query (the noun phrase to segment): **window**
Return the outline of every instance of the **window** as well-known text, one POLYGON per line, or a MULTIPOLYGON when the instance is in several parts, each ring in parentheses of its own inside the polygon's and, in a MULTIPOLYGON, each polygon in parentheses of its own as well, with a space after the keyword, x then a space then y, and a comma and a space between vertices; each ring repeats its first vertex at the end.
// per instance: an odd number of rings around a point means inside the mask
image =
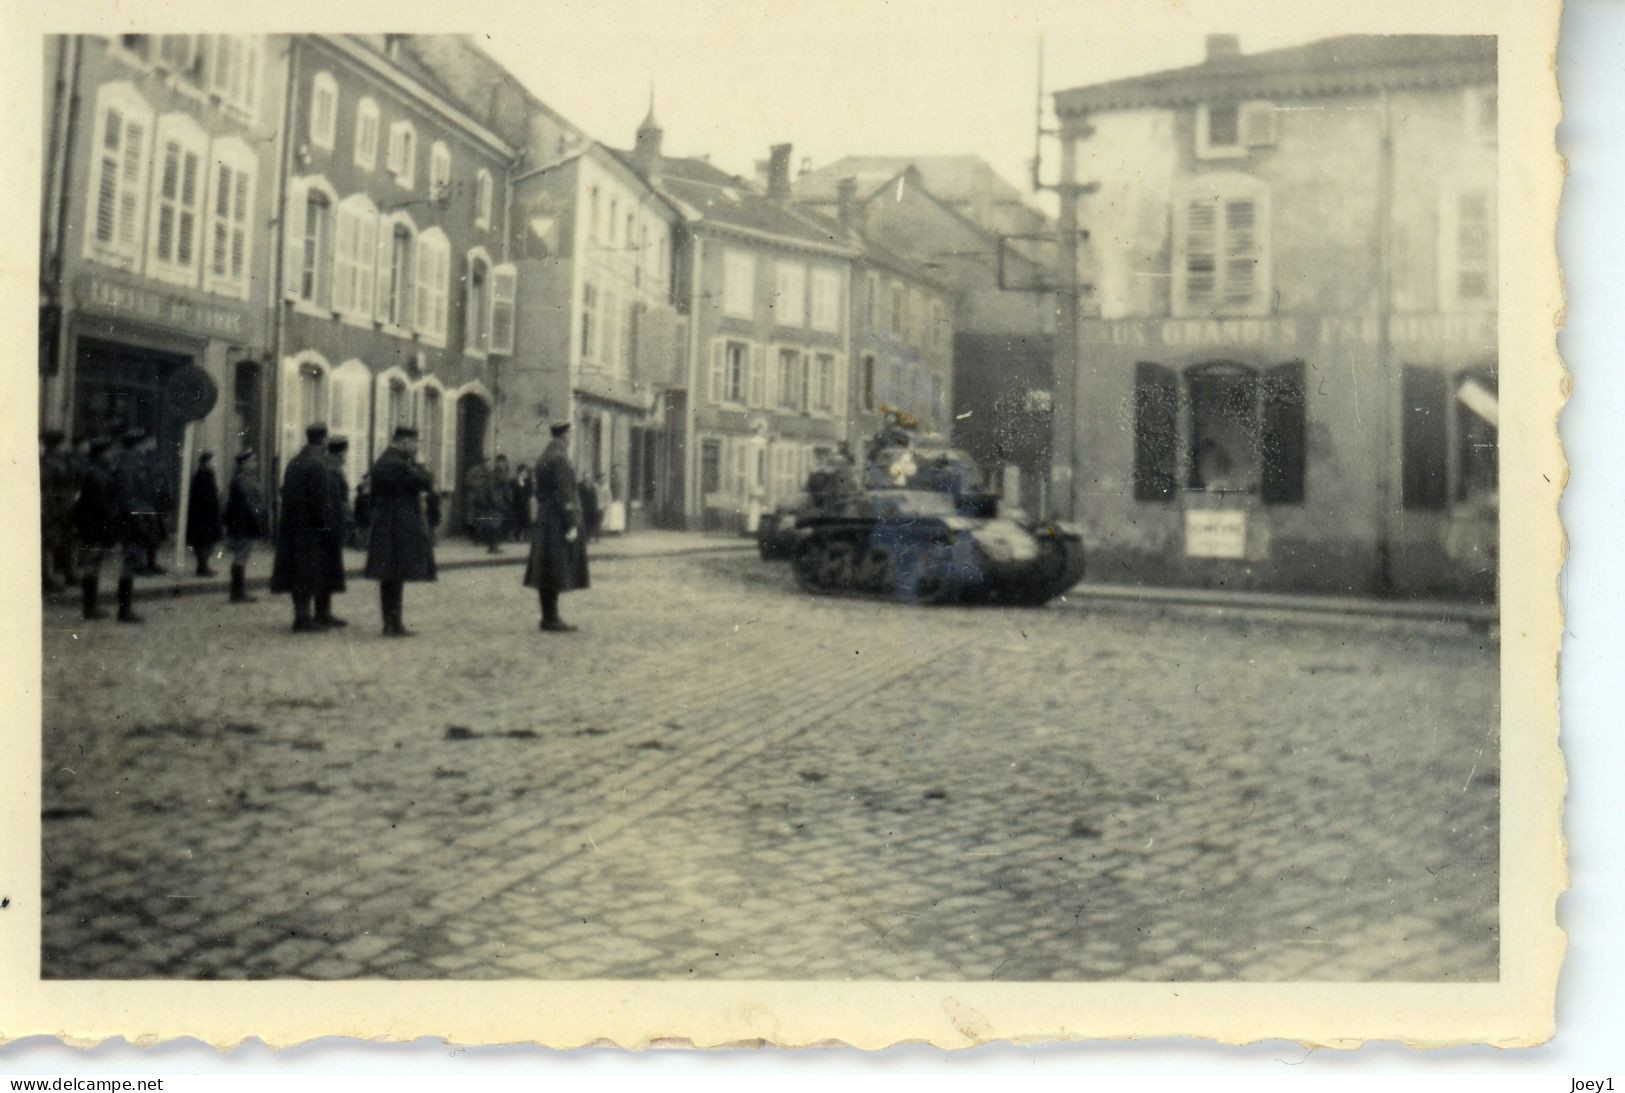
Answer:
POLYGON ((832 413, 836 408, 835 401, 835 356, 827 353, 817 353, 814 358, 814 370, 815 378, 812 384, 812 392, 811 408, 824 413, 832 413))
POLYGON ((482 168, 476 175, 476 205, 475 209, 476 227, 489 228, 492 220, 493 184, 492 175, 482 168))
POLYGON ((863 410, 872 411, 876 408, 875 391, 875 359, 873 354, 865 353, 860 360, 860 387, 863 410))
POLYGON ((405 330, 411 326, 415 271, 414 252, 414 231, 410 223, 396 221, 384 242, 387 252, 381 255, 380 271, 382 279, 380 284, 379 319, 387 324, 405 330))
MULTIPOLYGON (((517 269, 513 264, 501 264, 492 269, 492 315, 490 323, 490 351, 507 356, 513 354, 516 321, 517 269)), ((629 358, 635 357, 635 337, 628 354, 629 358)))
POLYGON ((387 166, 399 186, 410 188, 414 185, 417 148, 414 129, 410 122, 400 121, 391 125, 387 155, 387 166))
POLYGON ((210 38, 211 59, 209 85, 209 92, 240 114, 251 120, 257 107, 262 41, 258 36, 236 35, 217 35, 210 38))
POLYGON ((433 200, 446 200, 451 194, 451 158, 449 150, 443 142, 437 141, 431 146, 429 183, 430 195, 433 200))
MULTIPOLYGON (((1294 504, 1304 500, 1306 415, 1302 363, 1292 362, 1259 372, 1228 362, 1210 362, 1185 372, 1183 397, 1186 405, 1184 482, 1187 490, 1257 492, 1267 504, 1294 504)), ((1136 501, 1171 501, 1180 483, 1181 379, 1173 370, 1149 362, 1136 365, 1133 434, 1133 488, 1136 501)))
POLYGON ((723 310, 726 315, 744 318, 752 318, 754 307, 755 260, 751 253, 729 250, 724 253, 724 299, 723 310))
POLYGON ((764 408, 769 405, 767 391, 766 358, 765 348, 761 346, 751 346, 746 396, 749 405, 764 408))
POLYGON ((1441 310, 1475 310, 1495 307, 1498 295, 1498 281, 1495 197, 1490 187, 1448 183, 1442 190, 1440 221, 1440 288, 1441 310))
POLYGON ((307 362, 299 367, 299 391, 298 412, 301 431, 310 425, 327 421, 327 371, 316 364, 307 362))
POLYGON ((602 230, 599 187, 595 184, 589 188, 589 233, 594 238, 599 237, 602 230))
POLYGON ((624 245, 629 249, 633 248, 636 244, 637 237, 636 230, 636 221, 634 213, 628 212, 625 219, 625 224, 624 245))
POLYGON ((601 291, 600 321, 601 343, 600 362, 618 374, 620 361, 621 321, 620 299, 617 293, 606 286, 601 291))
POLYGON ((358 359, 350 359, 332 372, 329 381, 329 404, 326 420, 330 437, 343 437, 351 442, 344 458, 344 470, 351 488, 356 485, 368 468, 369 438, 368 434, 372 405, 373 376, 367 366, 358 359))
POLYGON ((94 220, 86 234, 86 256, 133 266, 138 258, 144 220, 152 121, 151 111, 129 84, 106 84, 97 91, 95 154, 91 167, 90 193, 94 195, 94 220))
POLYGON ((869 332, 878 332, 881 325, 881 311, 882 303, 880 278, 872 273, 867 275, 867 319, 869 332))
POLYGON ((304 429, 311 424, 328 421, 328 362, 318 353, 308 350, 283 360, 279 373, 279 392, 280 450, 284 463, 300 450, 304 443, 304 429))
POLYGON ((369 97, 363 97, 357 104, 354 162, 356 166, 368 170, 375 169, 376 165, 380 120, 378 105, 369 97))
POLYGON ((1498 400, 1496 371, 1493 365, 1450 376, 1427 366, 1406 366, 1402 373, 1403 422, 1402 441, 1402 500, 1406 509, 1443 512, 1454 502, 1471 506, 1486 502, 1493 504, 1498 487, 1498 400))
POLYGON ((416 393, 414 411, 421 442, 420 452, 422 464, 433 472, 438 472, 442 469, 445 457, 445 416, 443 393, 437 384, 430 382, 420 385, 416 393))
POLYGON ((331 245, 332 235, 332 209, 327 197, 319 192, 311 192, 307 198, 306 217, 300 268, 300 298, 320 304, 330 299, 325 257, 331 245))
POLYGON ((377 253, 378 216, 370 200, 363 195, 354 195, 339 204, 336 214, 332 306, 334 310, 356 319, 372 320, 375 308, 375 268, 377 253))
POLYGON ((439 227, 427 229, 419 235, 416 245, 416 266, 414 278, 414 292, 413 319, 420 334, 432 344, 444 346, 447 334, 450 281, 450 244, 443 231, 439 227))
POLYGON ((329 72, 320 72, 313 77, 312 85, 309 126, 311 143, 317 147, 331 151, 335 143, 338 96, 336 81, 329 72))
POLYGON ((257 163, 252 148, 234 137, 214 142, 211 167, 210 200, 208 214, 208 249, 205 261, 205 289, 246 300, 249 288, 249 266, 253 236, 251 224, 257 163))
POLYGON ((890 284, 890 301, 888 331, 894 336, 901 336, 905 329, 905 302, 906 298, 904 287, 895 281, 890 284))
POLYGON ((805 397, 802 354, 799 350, 788 348, 779 349, 776 378, 777 382, 778 405, 780 409, 801 410, 805 405, 805 397))
POLYGON ((700 486, 702 494, 714 494, 721 491, 722 444, 719 438, 704 438, 701 448, 700 486))
POLYGON ((204 194, 204 159, 207 137, 196 121, 187 115, 170 114, 158 119, 156 168, 159 175, 154 190, 149 230, 149 272, 152 276, 179 284, 196 285, 204 194))
POLYGON ((713 401, 743 404, 747 396, 748 371, 750 362, 750 347, 747 343, 731 340, 716 343, 711 386, 713 401))
POLYGON ((284 260, 285 292, 289 298, 323 308, 331 307, 331 273, 334 260, 334 196, 322 179, 290 179, 282 229, 286 248, 284 260))
POLYGON ((411 425, 412 399, 405 373, 397 366, 377 376, 375 383, 375 406, 373 443, 375 451, 380 452, 388 445, 397 426, 411 425))
POLYGON ((1215 315, 1260 315, 1269 312, 1270 278, 1268 255, 1268 208, 1261 186, 1253 179, 1211 176, 1196 183, 1178 202, 1173 276, 1175 316, 1184 317, 1215 315))
POLYGON ((482 249, 477 249, 468 256, 468 274, 465 304, 465 322, 464 345, 465 352, 481 355, 489 349, 490 264, 482 249))
MULTIPOLYGON (((581 317, 581 358, 585 361, 595 360, 597 347, 597 311, 598 303, 596 286, 591 281, 583 283, 583 295, 581 317)), ((713 386, 713 399, 717 388, 713 386)))
POLYGON ((814 329, 827 332, 839 332, 841 324, 841 301, 843 282, 842 274, 837 270, 814 270, 812 277, 812 287, 811 324, 814 329))
POLYGON ((608 205, 608 242, 614 244, 620 242, 616 236, 619 226, 619 203, 617 197, 611 196, 608 205))

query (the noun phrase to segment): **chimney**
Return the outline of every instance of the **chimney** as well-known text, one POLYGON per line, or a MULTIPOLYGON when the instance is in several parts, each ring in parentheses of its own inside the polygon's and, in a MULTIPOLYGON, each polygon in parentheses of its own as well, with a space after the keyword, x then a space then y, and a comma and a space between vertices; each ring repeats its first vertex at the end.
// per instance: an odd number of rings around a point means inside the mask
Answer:
POLYGON ((1238 34, 1207 34, 1206 39, 1206 61, 1210 62, 1232 58, 1241 56, 1241 52, 1238 34))
POLYGON ((841 224, 848 228, 855 228, 858 210, 856 206, 857 182, 854 177, 844 177, 839 180, 837 189, 838 217, 841 224))
POLYGON ((775 200, 788 200, 790 196, 790 159, 793 146, 788 143, 773 145, 770 149, 770 158, 768 166, 767 188, 768 196, 775 200))

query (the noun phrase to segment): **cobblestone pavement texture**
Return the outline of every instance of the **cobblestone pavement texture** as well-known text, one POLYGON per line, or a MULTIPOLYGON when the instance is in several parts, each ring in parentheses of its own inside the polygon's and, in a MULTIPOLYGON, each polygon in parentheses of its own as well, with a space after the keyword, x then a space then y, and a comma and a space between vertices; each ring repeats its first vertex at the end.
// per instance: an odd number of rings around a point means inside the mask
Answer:
POLYGON ((65 606, 46 609, 42 974, 48 978, 720 978, 1004 980, 1484 980, 1497 976, 1498 652, 1468 630, 1391 625, 1303 626, 1081 610, 924 609, 799 594, 785 566, 739 555, 620 559, 563 602, 580 634, 539 634, 534 601, 511 568, 466 570, 406 591, 415 642, 379 639, 370 581, 338 600, 348 631, 293 637, 282 600, 229 609, 195 596, 145 605, 146 627, 82 624, 65 606))

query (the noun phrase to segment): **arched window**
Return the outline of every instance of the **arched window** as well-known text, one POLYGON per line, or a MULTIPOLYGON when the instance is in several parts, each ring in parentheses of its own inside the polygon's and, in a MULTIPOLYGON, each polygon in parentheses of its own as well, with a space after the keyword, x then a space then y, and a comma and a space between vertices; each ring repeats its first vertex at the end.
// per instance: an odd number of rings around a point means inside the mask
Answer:
POLYGON ((446 432, 447 402, 438 380, 431 377, 420 382, 414 391, 414 422, 420 437, 419 456, 424 465, 436 475, 442 487, 451 488, 453 484, 446 480, 445 462, 448 450, 446 432))
POLYGON ((197 285, 205 185, 204 166, 208 136, 190 115, 175 113, 160 117, 157 128, 156 176, 148 235, 149 245, 148 274, 179 285, 197 285))
POLYGON ((366 170, 375 170, 380 121, 378 105, 369 97, 363 97, 357 104, 355 135, 354 158, 355 165, 366 170))
POLYGON ((283 360, 281 396, 279 407, 281 460, 284 465, 304 445, 304 430, 308 425, 326 421, 329 410, 329 366, 327 360, 314 350, 306 350, 283 360))
POLYGON ((410 218, 403 213, 397 213, 385 222, 386 226, 379 236, 378 267, 378 320, 402 330, 411 329, 414 298, 416 229, 410 218))
POLYGON ((285 257, 285 291, 288 297, 324 309, 331 308, 335 210, 337 205, 336 195, 324 178, 293 178, 289 183, 284 225, 285 257))
POLYGON ((207 247, 204 270, 204 283, 207 290, 243 299, 248 298, 251 251, 254 234, 251 221, 258 164, 254 153, 247 143, 237 138, 215 140, 210 158, 210 172, 207 247))
POLYGON ((414 129, 410 122, 401 121, 393 124, 390 129, 387 165, 399 185, 410 189, 414 183, 417 148, 414 129))
POLYGON ((311 145, 331 152, 335 142, 338 95, 336 82, 331 73, 323 71, 316 74, 312 80, 309 127, 311 145))
POLYGON ((405 372, 398 367, 392 367, 375 377, 373 451, 380 454, 389 443, 396 426, 412 424, 412 401, 409 382, 405 372))

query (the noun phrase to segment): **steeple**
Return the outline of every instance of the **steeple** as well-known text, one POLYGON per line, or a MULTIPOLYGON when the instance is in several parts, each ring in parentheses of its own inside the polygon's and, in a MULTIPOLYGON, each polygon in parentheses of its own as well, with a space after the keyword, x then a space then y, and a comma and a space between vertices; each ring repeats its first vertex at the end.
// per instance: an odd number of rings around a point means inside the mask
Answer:
POLYGON ((642 140, 646 134, 660 135, 663 131, 655 115, 655 87, 651 81, 649 96, 649 105, 647 114, 637 131, 638 138, 642 140))
POLYGON ((637 129, 633 157, 634 162, 640 171, 651 181, 657 180, 661 174, 663 131, 655 116, 654 107, 654 88, 651 83, 649 109, 646 117, 637 129))

